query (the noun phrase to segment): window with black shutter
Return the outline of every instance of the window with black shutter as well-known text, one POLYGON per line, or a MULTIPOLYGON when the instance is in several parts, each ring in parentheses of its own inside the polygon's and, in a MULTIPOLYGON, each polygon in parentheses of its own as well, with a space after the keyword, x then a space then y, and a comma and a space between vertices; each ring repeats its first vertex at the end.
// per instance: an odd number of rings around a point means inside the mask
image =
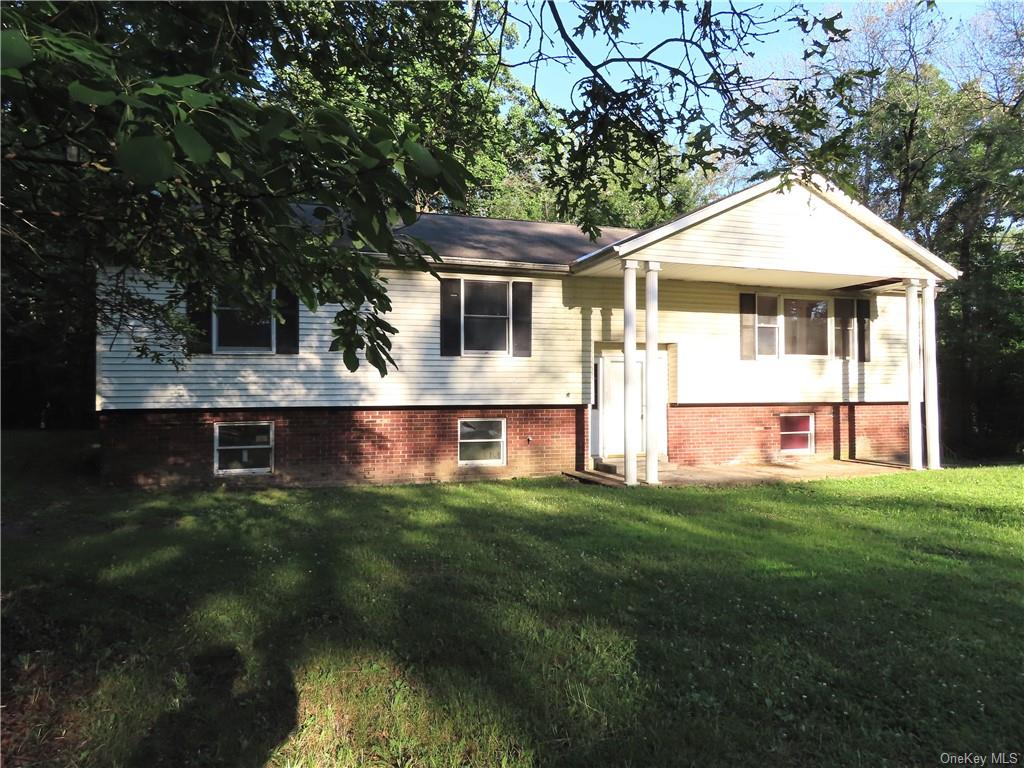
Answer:
POLYGON ((269 311, 265 314, 255 314, 239 306, 206 298, 196 291, 187 292, 187 313, 191 323, 198 331, 198 338, 192 341, 192 354, 244 354, 259 353, 298 354, 300 341, 300 310, 298 297, 284 286, 273 289, 270 298, 278 304, 279 318, 269 311))
POLYGON ((459 356, 465 354, 509 354, 519 357, 532 356, 532 284, 528 282, 448 279, 440 279, 440 352, 442 356, 459 356))

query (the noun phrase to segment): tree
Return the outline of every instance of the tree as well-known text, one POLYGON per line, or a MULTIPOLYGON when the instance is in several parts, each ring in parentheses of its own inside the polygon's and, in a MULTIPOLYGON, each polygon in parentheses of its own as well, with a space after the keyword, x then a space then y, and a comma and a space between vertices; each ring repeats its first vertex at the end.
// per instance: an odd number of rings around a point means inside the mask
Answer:
MULTIPOLYGON (((254 312, 280 309, 270 300, 272 284, 293 292, 309 307, 335 306, 334 344, 352 369, 364 359, 383 373, 391 363, 387 291, 377 254, 396 264, 429 269, 425 246, 392 235, 395 223, 413 220, 418 206, 431 199, 455 208, 466 204, 466 166, 484 172, 478 157, 502 152, 491 138, 514 68, 506 53, 522 21, 507 2, 465 3, 9 3, 2 8, 4 319, 5 344, 89 335, 94 324, 131 335, 138 355, 181 363, 197 333, 180 310, 183 301, 214 295, 254 312), (171 286, 166 296, 148 290, 157 281, 171 286)), ((787 20, 806 31, 812 61, 842 34, 834 17, 816 17, 799 8, 780 14, 697 5, 613 2, 560 8, 551 2, 525 6, 531 35, 539 21, 538 46, 527 65, 574 56, 592 73, 576 87, 582 103, 538 124, 542 181, 553 193, 559 217, 572 218, 594 236, 601 219, 623 208, 604 199, 612 179, 628 194, 664 202, 681 199, 677 186, 680 168, 707 168, 718 158, 750 158, 757 150, 806 161, 803 147, 781 128, 784 116, 813 131, 827 113, 808 93, 823 93, 830 106, 841 101, 845 81, 821 73, 785 83, 790 98, 780 107, 761 98, 772 79, 744 75, 747 46, 787 20), (659 12, 674 16, 684 31, 638 55, 621 54, 632 13, 659 12), (613 51, 603 62, 590 59, 577 42, 585 34, 601 35, 613 51), (648 178, 635 179, 633 160, 650 157, 648 178), (689 137, 680 149, 669 151, 675 135, 689 137), (631 73, 618 81, 612 74, 621 66, 631 73), (551 49, 556 38, 566 53, 551 49)), ((830 147, 817 144, 811 154, 825 156, 830 147)))
POLYGON ((874 68, 873 76, 859 81, 851 96, 861 116, 850 132, 856 158, 845 172, 857 180, 857 194, 878 214, 959 268, 963 274, 942 293, 938 307, 942 409, 947 446, 958 454, 989 455, 1020 451, 1024 425, 1024 263, 1021 250, 1024 209, 1024 13, 1018 4, 992 4, 962 38, 971 41, 959 67, 941 66, 938 51, 952 47, 945 27, 935 21, 928 9, 909 2, 862 12, 849 45, 835 48, 832 67, 874 68))

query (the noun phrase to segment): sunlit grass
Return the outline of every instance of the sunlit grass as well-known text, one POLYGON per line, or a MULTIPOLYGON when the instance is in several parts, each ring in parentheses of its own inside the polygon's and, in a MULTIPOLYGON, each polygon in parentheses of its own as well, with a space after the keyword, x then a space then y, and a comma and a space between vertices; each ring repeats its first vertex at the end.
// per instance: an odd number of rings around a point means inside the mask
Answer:
POLYGON ((932 765, 942 752, 1018 749, 1024 685, 1024 469, 1009 467, 737 489, 604 490, 555 480, 416 487, 142 493, 100 488, 85 480, 39 486, 24 472, 4 482, 4 757, 42 765, 402 765, 932 765))

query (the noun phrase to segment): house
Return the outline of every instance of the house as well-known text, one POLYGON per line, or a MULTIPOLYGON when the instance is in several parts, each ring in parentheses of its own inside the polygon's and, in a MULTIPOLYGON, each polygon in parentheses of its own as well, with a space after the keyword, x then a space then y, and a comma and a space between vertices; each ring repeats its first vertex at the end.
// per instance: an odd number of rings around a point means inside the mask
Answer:
POLYGON ((126 339, 100 339, 97 348, 97 401, 108 472, 140 483, 268 475, 278 482, 393 482, 547 474, 591 466, 595 460, 620 456, 627 484, 636 483, 641 456, 649 482, 657 482, 658 457, 679 464, 758 462, 819 457, 873 459, 939 467, 939 442, 934 301, 939 283, 957 278, 959 272, 823 181, 787 184, 776 177, 646 232, 607 229, 595 244, 570 225, 425 214, 407 231, 431 243, 443 259, 438 275, 389 269, 396 369, 383 378, 368 365, 351 374, 330 347, 331 310, 313 314, 293 301, 288 324, 246 322, 231 306, 205 310, 211 346, 181 370, 135 358, 126 339))

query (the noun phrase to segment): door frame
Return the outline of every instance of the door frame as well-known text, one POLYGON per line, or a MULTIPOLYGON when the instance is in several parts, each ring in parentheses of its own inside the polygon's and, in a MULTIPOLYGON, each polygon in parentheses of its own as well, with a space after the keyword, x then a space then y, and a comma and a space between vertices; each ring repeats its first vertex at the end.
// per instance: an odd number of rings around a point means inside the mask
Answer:
MULTIPOLYGON (((624 371, 624 353, 620 350, 602 350, 597 353, 597 380, 594 386, 600 398, 597 410, 599 423, 598 434, 599 459, 618 458, 623 454, 609 454, 606 447, 606 437, 610 432, 607 421, 608 410, 606 403, 604 388, 607 364, 609 360, 622 361, 624 371)), ((659 361, 664 363, 665 378, 663 383, 664 403, 662 430, 663 444, 658 456, 667 456, 668 431, 667 426, 671 358, 668 350, 659 348, 657 355, 659 361)), ((641 419, 643 420, 643 405, 646 399, 645 382, 648 373, 646 369, 646 358, 643 352, 643 347, 639 347, 637 361, 643 368, 640 397, 641 405, 641 419)), ((646 447, 646 432, 645 425, 641 425, 641 443, 644 447, 637 455, 645 455, 646 447)), ((622 430, 625 425, 619 424, 615 429, 622 430)))

